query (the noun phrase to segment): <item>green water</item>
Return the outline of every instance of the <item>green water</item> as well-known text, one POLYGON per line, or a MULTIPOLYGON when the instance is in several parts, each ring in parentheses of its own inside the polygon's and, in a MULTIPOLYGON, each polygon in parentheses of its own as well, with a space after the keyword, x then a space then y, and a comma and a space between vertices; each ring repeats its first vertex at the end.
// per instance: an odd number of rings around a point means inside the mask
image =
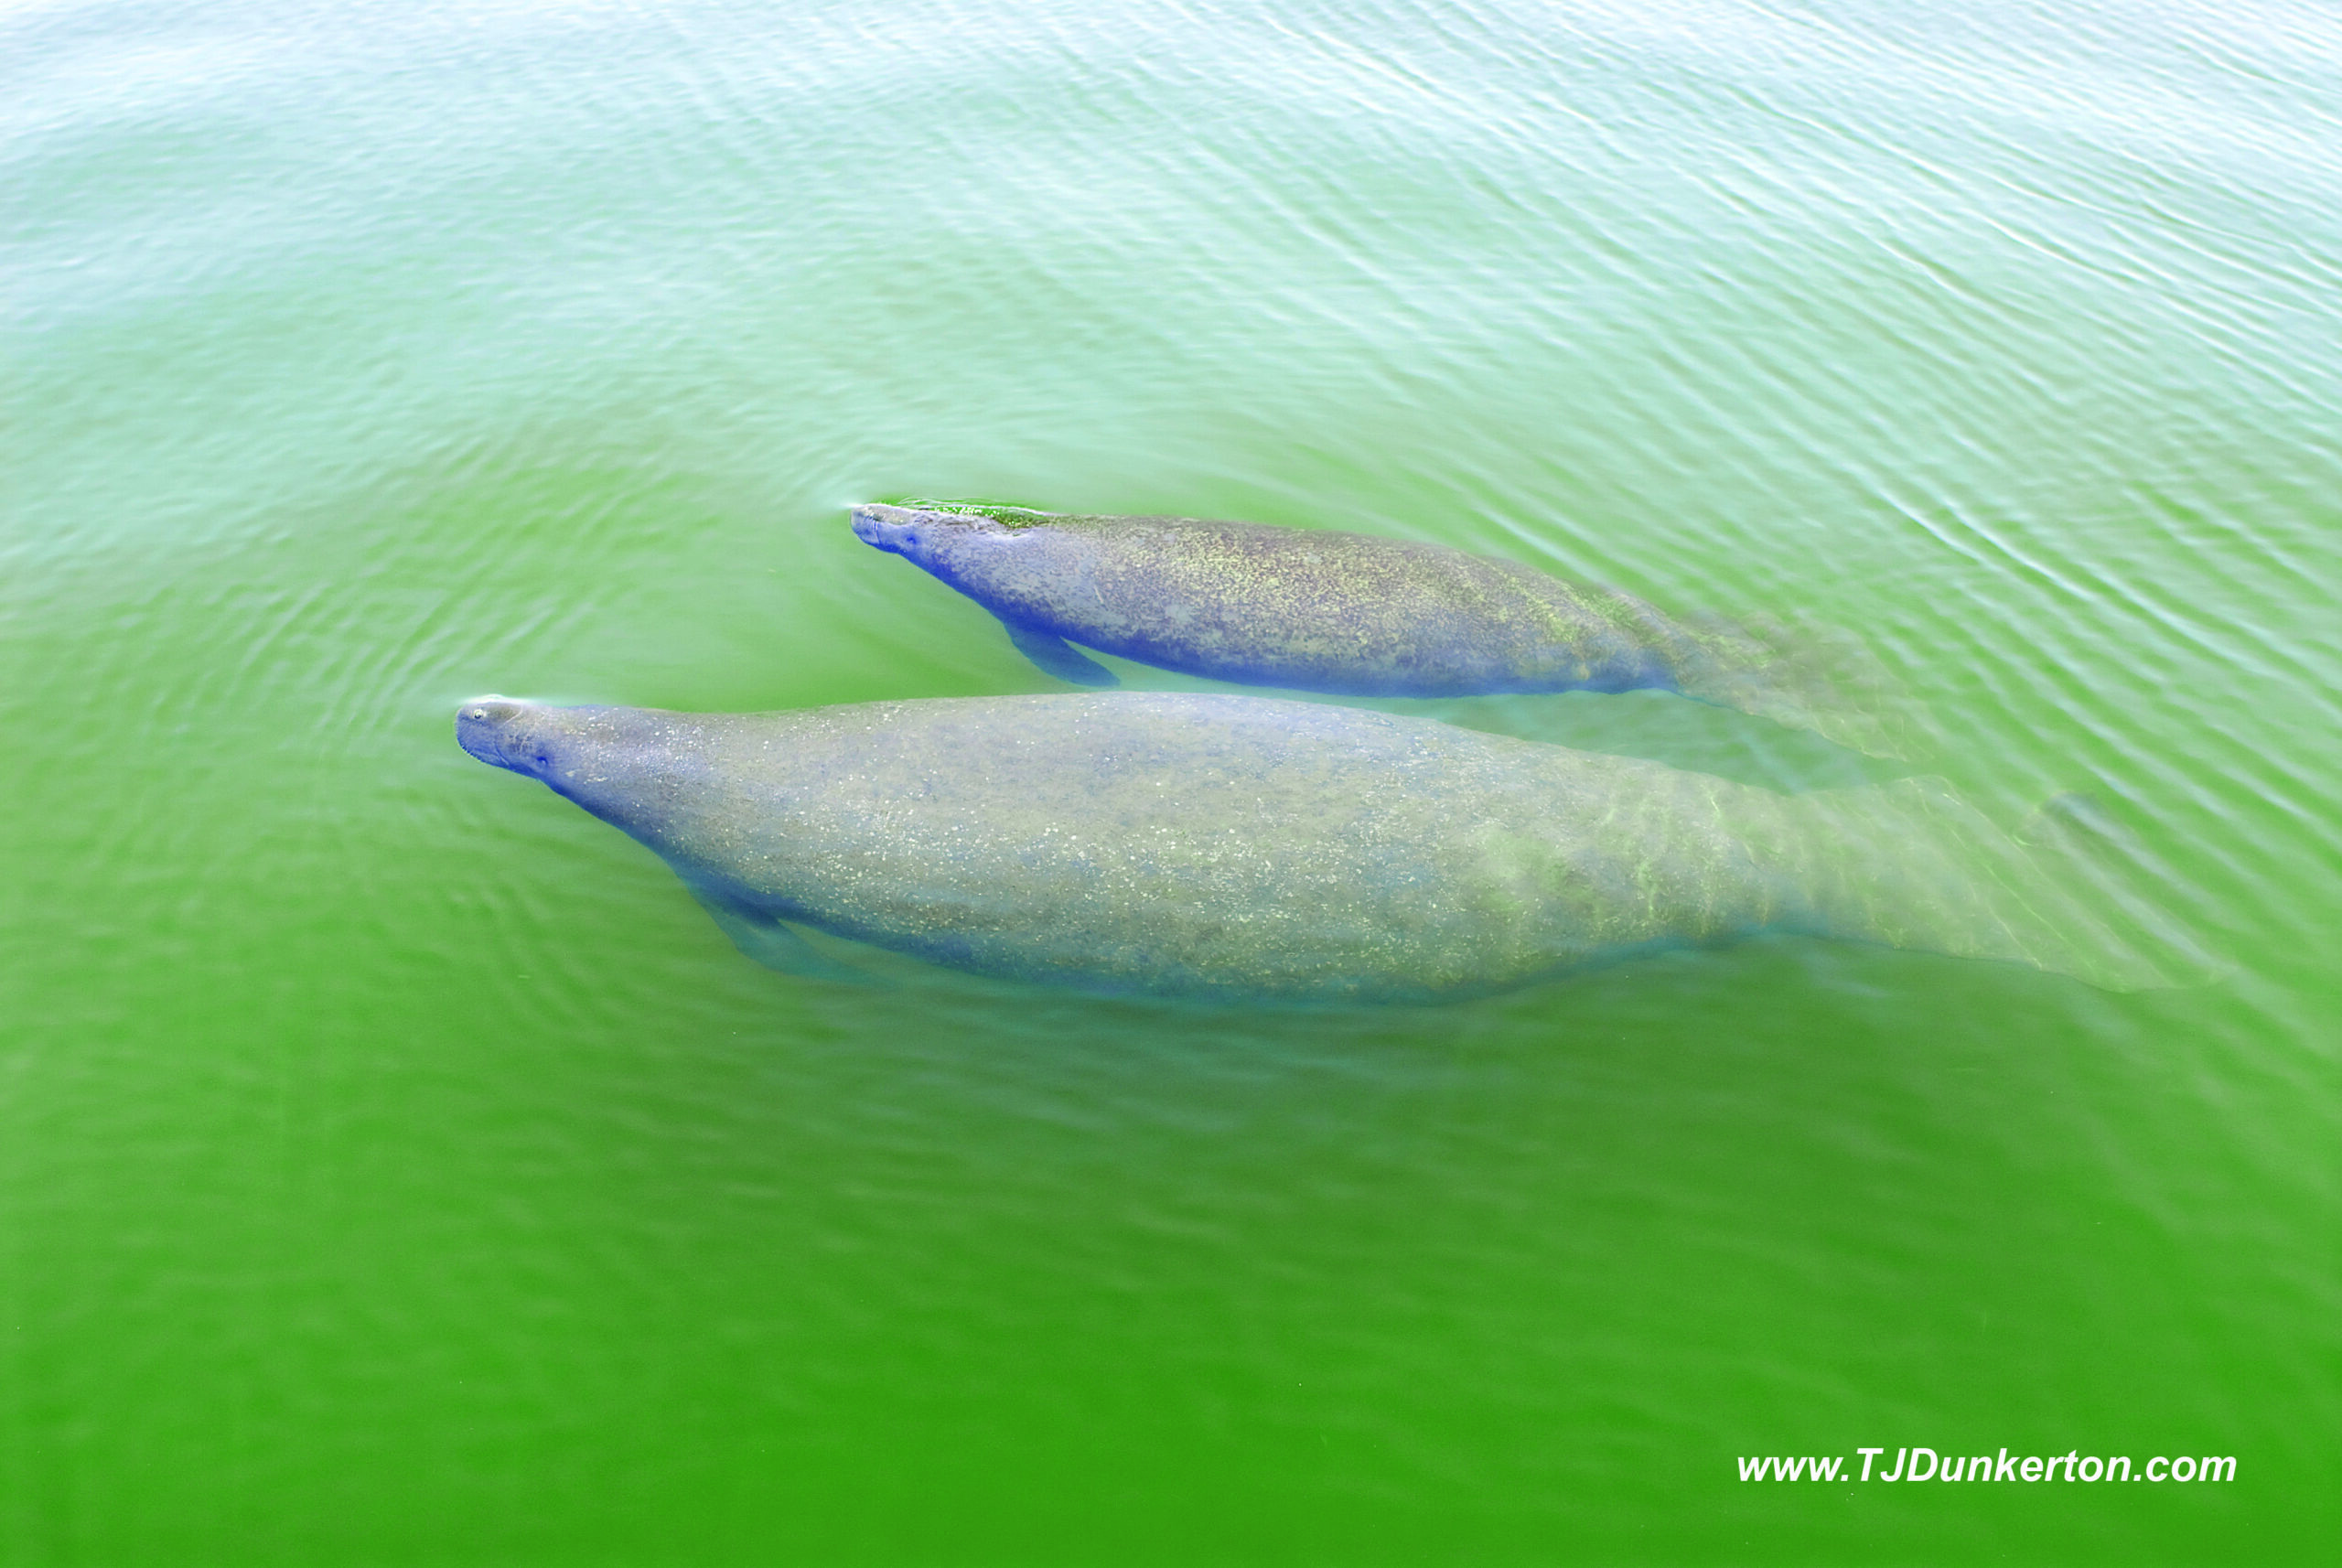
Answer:
MULTIPOLYGON (((65 2, 2 10, 0 715, 10 804, 0 836, 0 1560, 26 1563, 2310 1562, 2342 1530, 2342 23, 2315 3, 1304 5, 177 5, 65 2), (2215 985, 2117 996, 2014 967, 1788 940, 1665 957, 1450 1008, 1327 1015, 1187 1010, 1019 990, 897 965, 874 988, 791 979, 747 964, 646 851, 452 742, 454 704, 478 691, 713 710, 1049 690, 979 607, 851 537, 848 503, 913 493, 1345 527, 1505 554, 1681 609, 1821 620, 1857 633, 1936 719, 1935 770, 2008 822, 2057 790, 2088 789, 2134 846, 2152 897, 2232 966, 2215 985), (2238 1456, 2228 1484, 1743 1484, 1738 1455, 1952 1451, 2238 1456)), ((1446 717, 1800 789, 1877 776, 1872 765, 1763 723, 1650 694, 1449 704, 1446 717)))

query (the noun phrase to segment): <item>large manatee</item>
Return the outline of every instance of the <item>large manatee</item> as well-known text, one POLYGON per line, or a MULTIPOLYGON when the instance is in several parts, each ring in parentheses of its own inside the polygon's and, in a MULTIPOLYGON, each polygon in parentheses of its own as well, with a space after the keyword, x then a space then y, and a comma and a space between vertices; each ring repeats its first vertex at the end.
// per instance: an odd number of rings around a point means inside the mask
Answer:
POLYGON ((2155 962, 2110 929, 2061 861, 2036 858, 1937 785, 1914 782, 1791 798, 1648 761, 1580 752, 1347 707, 1251 697, 1175 693, 1073 694, 881 703, 749 715, 476 700, 458 710, 458 741, 477 758, 533 777, 661 854, 752 954, 799 944, 787 921, 975 972, 1105 990, 1305 1000, 1434 998, 1505 988, 1603 957, 1660 945, 1712 943, 1773 929, 2031 964, 2122 990, 2162 983, 2155 962))
POLYGON ((1180 518, 1068 515, 974 502, 855 506, 851 523, 864 542, 902 555, 996 614, 1015 646, 1047 673, 1080 685, 1115 685, 1115 677, 1069 642, 1170 670, 1244 684, 1352 695, 1445 697, 1505 693, 1659 689, 1772 719, 1877 756, 1903 756, 1905 745, 1881 722, 1874 691, 1851 691, 1810 639, 1801 647, 1720 623, 1679 622, 1628 593, 1560 580, 1527 565, 1435 545, 1346 532, 1180 518))

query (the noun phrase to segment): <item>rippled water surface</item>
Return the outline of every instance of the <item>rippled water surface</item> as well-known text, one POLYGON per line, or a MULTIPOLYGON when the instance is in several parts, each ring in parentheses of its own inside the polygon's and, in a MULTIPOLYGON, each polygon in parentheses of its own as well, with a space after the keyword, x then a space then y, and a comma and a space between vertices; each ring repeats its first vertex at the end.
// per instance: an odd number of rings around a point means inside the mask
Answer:
MULTIPOLYGON (((2337 1521, 2342 703, 2342 20, 2315 3, 938 5, 66 4, 0 8, 5 421, 0 701, 12 806, 0 824, 0 1558, 23 1563, 2313 1561, 2337 1521), (872 987, 794 979, 751 966, 640 847, 452 743, 454 703, 478 691, 709 710, 1052 690, 979 607, 850 535, 848 503, 913 493, 1349 528, 1510 556, 1670 606, 1834 625, 1861 637, 1936 721, 1925 764, 2007 822, 2063 789, 2094 796, 2150 887, 2229 967, 2212 985, 2118 996, 2015 967, 1787 939, 1670 955, 1451 1008, 1299 1015, 1090 1000, 895 965, 872 987), (2237 1455, 2233 1485, 1744 1486, 1736 1455, 1971 1451, 2237 1455)), ((1393 705, 1799 791, 1881 776, 1814 737, 1650 693, 1393 705)))

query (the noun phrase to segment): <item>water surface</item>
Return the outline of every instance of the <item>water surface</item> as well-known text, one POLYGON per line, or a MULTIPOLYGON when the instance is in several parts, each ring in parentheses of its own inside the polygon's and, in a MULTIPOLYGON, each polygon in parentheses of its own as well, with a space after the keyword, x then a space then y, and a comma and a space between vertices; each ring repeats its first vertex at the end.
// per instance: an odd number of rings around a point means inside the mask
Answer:
MULTIPOLYGON (((13 800, 0 831, 0 1556, 28 1562, 2305 1561, 2337 1525, 2337 1015, 2342 536, 2342 23, 2306 3, 1310 5, 156 5, 124 0, 0 11, 5 416, 0 704, 13 800), (1932 768, 2010 823, 2058 790, 2087 789, 2138 849, 2155 897, 2234 965, 2218 985, 2118 997, 2015 968, 1787 940, 1653 960, 1455 1008, 1298 1016, 1053 996, 900 966, 886 987, 826 987, 749 966, 647 852, 454 746, 453 704, 479 691, 708 710, 1049 690, 980 608, 853 539, 847 504, 914 493, 1348 528, 1508 555, 1681 609, 1813 619, 1858 633, 1938 721, 1932 768), (1876 1446, 2238 1455, 2227 1487, 1743 1487, 1735 1456, 1876 1446)), ((1649 693, 1416 705, 1462 722, 1806 789, 1875 775, 1811 737, 1649 693)))

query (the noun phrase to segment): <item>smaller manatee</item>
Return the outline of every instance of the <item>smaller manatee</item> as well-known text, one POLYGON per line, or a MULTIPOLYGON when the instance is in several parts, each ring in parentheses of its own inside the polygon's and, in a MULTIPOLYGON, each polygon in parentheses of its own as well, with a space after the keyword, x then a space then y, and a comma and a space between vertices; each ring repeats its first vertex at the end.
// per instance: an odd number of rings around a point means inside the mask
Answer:
POLYGON ((1164 669, 1243 684, 1360 696, 1451 697, 1511 693, 1660 690, 1775 720, 1879 757, 1905 755, 1870 708, 1843 695, 1810 658, 1735 627, 1678 621, 1629 593, 1560 580, 1527 565, 1440 546, 1345 532, 1174 517, 1065 515, 991 504, 920 502, 854 507, 853 529, 865 542, 906 558, 996 614, 1016 648, 1047 673, 1077 685, 1115 685, 1114 675, 1069 645, 1073 642, 1164 669))

